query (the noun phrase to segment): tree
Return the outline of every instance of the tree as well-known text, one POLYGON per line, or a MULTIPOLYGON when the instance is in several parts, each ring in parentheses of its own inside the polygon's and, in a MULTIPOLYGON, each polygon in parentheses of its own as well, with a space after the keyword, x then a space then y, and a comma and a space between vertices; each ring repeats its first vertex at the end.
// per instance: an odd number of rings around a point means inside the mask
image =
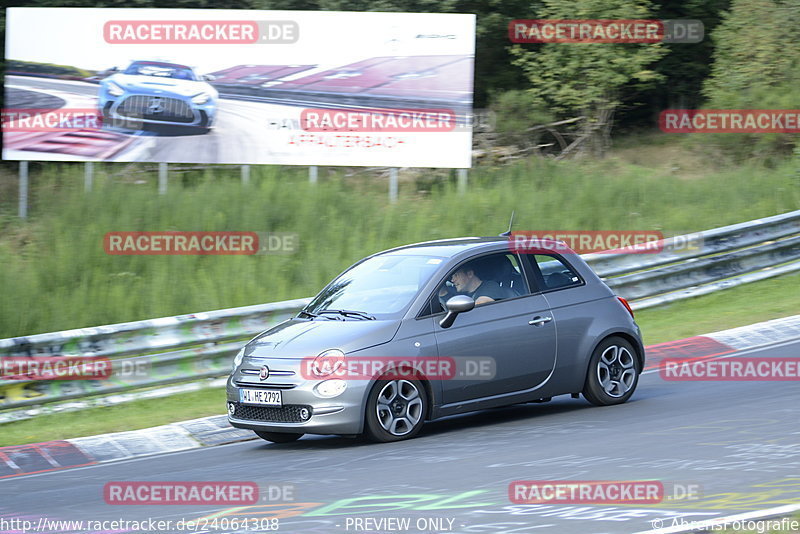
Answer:
MULTIPOLYGON (((663 44, 597 43, 551 43, 536 46, 533 50, 517 45, 511 50, 516 57, 515 64, 521 67, 530 84, 529 90, 535 99, 551 108, 561 116, 584 116, 588 118, 582 124, 580 151, 589 151, 596 156, 602 156, 610 144, 610 135, 614 122, 614 114, 620 105, 623 91, 639 91, 661 78, 651 66, 666 52, 663 44)), ((546 0, 541 18, 551 19, 652 19, 650 2, 645 0, 546 0)))
POLYGON ((721 20, 722 13, 730 7, 730 0, 654 0, 655 18, 661 20, 701 20, 704 28, 704 39, 698 43, 672 43, 664 44, 668 51, 652 68, 661 75, 660 80, 643 92, 623 92, 623 103, 616 115, 618 119, 615 129, 618 133, 625 128, 629 132, 639 130, 643 127, 652 130, 657 122, 659 113, 666 109, 692 109, 700 107, 704 100, 702 93, 703 83, 710 73, 714 49, 711 33, 721 20))
MULTIPOLYGON (((708 100, 704 107, 711 109, 800 109, 800 93, 796 90, 800 79, 800 19, 800 0, 734 0, 732 6, 712 35, 716 47, 711 75, 705 82, 703 91, 708 100)), ((774 134, 716 134, 709 137, 717 144, 741 157, 790 154, 798 139, 797 134, 778 133, 774 134)))

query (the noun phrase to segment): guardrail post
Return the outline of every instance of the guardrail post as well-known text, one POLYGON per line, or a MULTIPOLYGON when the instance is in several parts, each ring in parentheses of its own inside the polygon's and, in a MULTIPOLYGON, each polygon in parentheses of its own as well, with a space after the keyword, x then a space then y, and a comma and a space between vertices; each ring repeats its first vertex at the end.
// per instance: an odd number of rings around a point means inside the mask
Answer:
POLYGON ((159 180, 159 194, 162 195, 166 194, 167 190, 168 178, 168 164, 163 162, 159 164, 159 168, 158 172, 159 180))
POLYGON ((463 194, 466 193, 468 181, 468 169, 457 169, 458 180, 458 184, 457 189, 459 194, 463 194))
POLYGON ((398 168, 390 168, 389 194, 389 203, 395 203, 398 198, 398 168))
POLYGON ((250 182, 250 165, 241 165, 241 180, 243 185, 248 185, 250 182))
POLYGON ((316 166, 310 166, 309 169, 309 183, 314 184, 316 184, 318 180, 318 167, 316 166))
POLYGON ((85 179, 84 186, 85 192, 89 192, 92 190, 93 180, 93 162, 85 162, 85 179))
POLYGON ((28 204, 28 161, 21 161, 20 164, 19 201, 19 217, 23 219, 27 218, 28 204))

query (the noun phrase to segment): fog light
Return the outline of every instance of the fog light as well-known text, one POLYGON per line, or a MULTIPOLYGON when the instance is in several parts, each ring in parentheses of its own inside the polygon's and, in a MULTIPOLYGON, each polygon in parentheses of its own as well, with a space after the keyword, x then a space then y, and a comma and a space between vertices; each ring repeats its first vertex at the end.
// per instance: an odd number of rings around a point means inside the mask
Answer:
POLYGON ((230 416, 234 416, 235 414, 235 404, 231 402, 229 402, 228 405, 228 413, 230 416))
POLYGON ((306 408, 301 408, 300 412, 300 416, 302 420, 308 420, 310 416, 310 413, 308 409, 306 408))
POLYGON ((330 379, 318 383, 314 388, 315 393, 319 396, 325 398, 331 398, 339 395, 346 390, 347 384, 345 380, 339 379, 330 379))

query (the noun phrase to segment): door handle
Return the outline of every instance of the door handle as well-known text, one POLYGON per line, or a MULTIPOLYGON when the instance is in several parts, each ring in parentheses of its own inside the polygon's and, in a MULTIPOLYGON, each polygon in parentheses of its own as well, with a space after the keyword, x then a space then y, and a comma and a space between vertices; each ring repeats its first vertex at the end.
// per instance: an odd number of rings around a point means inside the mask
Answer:
POLYGON ((536 316, 527 324, 535 326, 541 326, 548 322, 552 321, 552 317, 548 316, 544 317, 540 316, 536 316))

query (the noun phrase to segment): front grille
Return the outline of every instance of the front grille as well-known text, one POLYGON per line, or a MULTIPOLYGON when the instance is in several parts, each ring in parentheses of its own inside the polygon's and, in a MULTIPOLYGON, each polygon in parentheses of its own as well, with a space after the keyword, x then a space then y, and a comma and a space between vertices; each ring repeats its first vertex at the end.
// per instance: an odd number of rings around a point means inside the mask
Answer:
POLYGON ((158 121, 190 123, 194 121, 194 113, 188 104, 180 99, 157 96, 134 95, 123 100, 117 108, 117 113, 123 116, 158 121))
POLYGON ((312 407, 307 405, 285 405, 282 407, 276 407, 245 405, 240 403, 234 402, 235 412, 231 415, 238 419, 265 422, 301 422, 305 421, 300 417, 300 410, 305 408, 312 414, 312 407))
POLYGON ((232 383, 239 387, 254 387, 274 389, 281 389, 283 390, 296 388, 297 384, 285 383, 256 382, 249 382, 236 380, 232 383))

